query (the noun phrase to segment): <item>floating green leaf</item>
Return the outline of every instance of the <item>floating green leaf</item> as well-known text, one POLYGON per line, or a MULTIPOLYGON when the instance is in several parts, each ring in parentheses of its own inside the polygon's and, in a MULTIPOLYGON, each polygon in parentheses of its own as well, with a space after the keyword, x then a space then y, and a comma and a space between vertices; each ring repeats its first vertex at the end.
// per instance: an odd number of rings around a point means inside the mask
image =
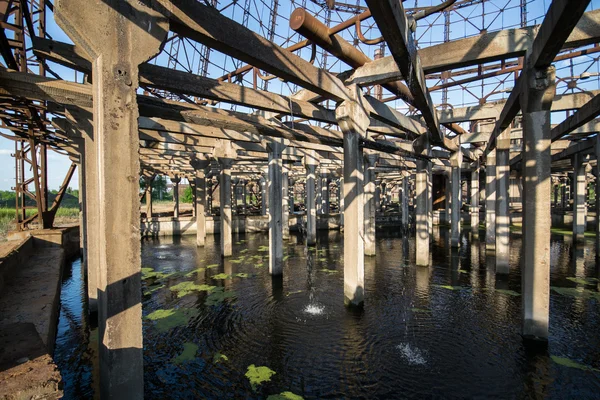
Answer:
POLYGON ((207 265, 206 268, 209 269, 215 268, 219 267, 219 264, 209 264, 211 265, 207 265))
POLYGON ((176 357, 172 359, 172 362, 176 364, 181 364, 185 362, 190 361, 194 359, 198 349, 199 349, 198 345, 191 343, 188 342, 183 344, 184 349, 182 353, 176 357))
POLYGON ((321 258, 319 258, 318 261, 323 262, 327 262, 327 258, 323 257, 321 258))
POLYGON ((224 288, 218 288, 212 291, 205 301, 205 305, 212 306, 220 304, 227 299, 232 298, 236 298, 238 294, 234 291, 224 291, 224 288))
POLYGON ((248 278, 249 275, 246 273, 237 273, 232 276, 236 277, 243 278, 248 278))
POLYGON ((259 252, 267 252, 269 251, 269 247, 267 246, 259 246, 258 249, 259 252))
POLYGON ((459 269, 458 272, 461 273, 468 273, 468 271, 466 270, 459 269))
POLYGON ((178 326, 187 325, 190 319, 197 315, 198 311, 195 309, 177 308, 179 309, 159 309, 148 315, 146 318, 153 321, 156 321, 156 327, 159 332, 164 332, 169 330, 178 326))
POLYGON ((301 293, 304 291, 300 290, 295 290, 297 291, 291 291, 286 294, 286 296, 289 296, 295 294, 301 293))
POLYGON ((155 271, 153 268, 147 267, 145 267, 141 269, 142 277, 142 279, 146 280, 147 279, 162 279, 167 278, 175 274, 173 273, 167 274, 160 272, 155 271))
POLYGON ((248 249, 244 249, 240 251, 240 254, 243 254, 248 252, 250 250, 248 249))
POLYGON ((414 307, 416 308, 412 308, 411 311, 417 313, 431 313, 431 310, 427 309, 419 308, 414 307))
POLYGON ((562 366, 579 369, 582 370, 596 372, 600 372, 600 370, 591 367, 586 365, 580 364, 570 359, 563 357, 555 356, 551 356, 551 359, 556 363, 562 366))
POLYGON ((517 292, 512 290, 504 289, 495 289, 496 292, 512 296, 520 296, 520 293, 517 292))
POLYGON ((151 286, 146 289, 143 293, 144 296, 150 295, 155 292, 165 287, 165 285, 164 284, 160 284, 162 285, 151 286))
POLYGON ((199 285, 187 280, 186 282, 182 282, 178 284, 171 287, 170 290, 178 293, 178 297, 182 297, 186 295, 195 291, 212 291, 216 287, 211 285, 201 284, 199 285))
POLYGON ((229 360, 227 356, 218 352, 213 356, 213 363, 216 364, 217 364, 223 361, 227 361, 229 360))
POLYGON ((587 289, 579 288, 572 288, 558 287, 552 286, 551 289, 557 293, 564 296, 568 296, 576 298, 588 299, 593 298, 600 300, 600 293, 592 291, 587 289))
POLYGON ((597 281, 598 283, 598 279, 594 278, 583 278, 571 277, 567 277, 567 279, 578 284, 587 285, 592 285, 596 284, 597 281))
POLYGON ((241 264, 244 260, 244 258, 239 258, 241 259, 233 259, 229 261, 233 264, 241 264))
POLYGON ((203 267, 201 267, 197 269, 189 272, 184 275, 186 277, 190 277, 194 275, 195 274, 199 274, 205 271, 205 268, 203 267))
POLYGON ((267 396, 267 400, 303 400, 303 397, 300 396, 288 391, 279 394, 271 395, 267 396))
POLYGON ((249 380, 251 384, 253 390, 256 390, 257 386, 262 384, 263 382, 270 381, 272 376, 276 374, 276 372, 272 370, 265 366, 261 366, 257 367, 253 364, 249 366, 247 371, 245 375, 249 380))
POLYGON ((256 269, 257 268, 261 268, 264 267, 264 263, 259 263, 255 264, 256 269))
POLYGON ((215 275, 214 276, 213 274, 212 279, 216 279, 220 280, 229 279, 231 278, 231 275, 224 273, 220 273, 215 275))
POLYGON ((339 272, 340 271, 324 268, 323 269, 319 269, 318 271, 323 272, 329 274, 335 274, 339 272))
POLYGON ((460 286, 443 285, 433 284, 432 286, 449 290, 458 291, 464 289, 464 287, 460 286))
POLYGON ((282 261, 284 261, 284 262, 288 260, 290 257, 290 255, 287 255, 283 257, 282 261))

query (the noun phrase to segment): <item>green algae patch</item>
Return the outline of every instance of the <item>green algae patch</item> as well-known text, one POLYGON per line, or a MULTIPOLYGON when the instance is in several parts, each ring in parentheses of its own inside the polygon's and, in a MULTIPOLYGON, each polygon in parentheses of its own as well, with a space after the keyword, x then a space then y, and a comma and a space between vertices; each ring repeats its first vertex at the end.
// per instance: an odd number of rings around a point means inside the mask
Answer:
POLYGON ((230 279, 231 277, 231 275, 224 273, 221 273, 214 275, 210 278, 219 280, 230 279))
POLYGON ((551 358, 556 364, 567 367, 572 368, 578 369, 586 371, 596 372, 600 372, 600 370, 583 364, 578 363, 570 359, 564 357, 554 356, 555 355, 551 356, 551 358))
POLYGON ((513 297, 521 296, 521 294, 515 291, 506 289, 495 289, 496 292, 501 293, 506 295, 515 296, 513 297))
POLYGON ((295 291, 291 291, 286 294, 286 296, 289 296, 295 294, 301 293, 304 291, 302 290, 297 290, 295 291))
POLYGON ((288 391, 286 391, 279 394, 271 395, 267 396, 267 400, 303 400, 303 397, 300 396, 288 391))
POLYGON ((205 271, 206 269, 203 267, 199 267, 201 268, 196 269, 185 274, 184 277, 191 277, 195 274, 199 274, 205 271))
POLYGON ((256 269, 257 268, 262 268, 264 267, 264 263, 260 262, 262 263, 258 263, 254 265, 256 269))
POLYGON ((247 278, 250 276, 246 273, 237 273, 232 276, 236 277, 243 278, 247 278))
POLYGON ((228 357, 225 355, 218 352, 213 356, 213 364, 217 364, 224 361, 229 361, 228 357))
POLYGON ((217 288, 212 291, 205 301, 205 305, 210 306, 219 305, 227 299, 237 298, 237 293, 234 291, 225 291, 224 288, 217 288))
POLYGON ((285 262, 286 261, 290 258, 290 255, 285 255, 282 260, 283 261, 285 262))
POLYGON ((183 352, 176 357, 172 359, 172 362, 179 365, 192 360, 195 359, 196 354, 199 348, 196 344, 188 342, 183 344, 184 349, 183 352))
POLYGON ((174 273, 168 273, 168 274, 160 272, 155 271, 153 268, 147 267, 143 267, 145 268, 141 268, 142 279, 144 280, 149 279, 162 279, 170 277, 176 274, 174 273))
POLYGON ((216 287, 210 285, 202 284, 198 285, 191 281, 185 281, 187 282, 182 282, 178 284, 171 287, 170 290, 177 293, 179 298, 196 291, 212 291, 216 287))
POLYGON ((208 265, 204 268, 209 269, 220 267, 219 266, 219 264, 211 264, 209 265, 208 265))
POLYGON ((198 314, 198 311, 194 309, 179 308, 177 309, 160 309, 153 312, 146 317, 148 319, 156 322, 156 327, 159 332, 165 332, 179 326, 187 325, 190 319, 194 317, 198 314))
POLYGON ((431 313, 431 310, 427 309, 419 308, 413 307, 415 308, 411 308, 411 311, 415 313, 431 313))
POLYGON ((587 289, 577 288, 571 288, 559 287, 551 286, 551 289, 555 292, 561 295, 566 296, 577 298, 586 299, 594 298, 600 301, 600 293, 592 291, 587 289))
POLYGON ((468 271, 466 270, 459 269, 458 272, 461 273, 468 273, 468 271))
POLYGON ((250 250, 248 249, 244 249, 240 251, 240 254, 243 254, 248 252, 250 250))
POLYGON ((459 286, 443 285, 433 284, 432 286, 449 290, 455 291, 459 291, 466 288, 459 286))
POLYGON ((276 374, 276 372, 272 370, 265 366, 261 366, 257 367, 253 364, 249 366, 247 371, 245 375, 249 380, 251 384, 253 390, 256 390, 257 386, 262 384, 264 382, 270 381, 272 376, 276 374))
POLYGON ((323 272, 329 274, 334 274, 339 273, 339 271, 325 268, 317 270, 321 272, 323 272))
POLYGON ((595 285, 598 281, 598 279, 596 278, 583 278, 571 277, 567 277, 567 279, 575 283, 585 285, 595 285))
POLYGON ((143 293, 144 296, 150 295, 155 292, 165 287, 165 286, 163 283, 162 285, 152 286, 148 287, 143 293))
POLYGON ((269 251, 269 247, 267 246, 259 246, 257 250, 259 252, 267 252, 269 251))
POLYGON ((233 259, 229 261, 233 264, 241 264, 245 259, 244 257, 240 257, 242 258, 234 259, 233 259))

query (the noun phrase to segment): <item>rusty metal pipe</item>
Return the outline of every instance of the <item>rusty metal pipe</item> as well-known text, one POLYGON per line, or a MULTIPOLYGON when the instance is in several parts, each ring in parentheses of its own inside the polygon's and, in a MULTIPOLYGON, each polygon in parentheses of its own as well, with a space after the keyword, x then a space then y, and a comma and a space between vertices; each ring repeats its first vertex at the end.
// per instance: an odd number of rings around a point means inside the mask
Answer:
MULTIPOLYGON (((292 14, 290 18, 290 27, 294 30, 352 67, 357 68, 367 63, 373 61, 371 59, 340 36, 335 34, 332 35, 328 27, 308 13, 305 9, 297 8, 292 14)), ((414 98, 408 87, 401 82, 397 81, 382 85, 403 100, 414 106, 414 98)), ((370 12, 366 12, 362 14, 370 16, 370 12)))

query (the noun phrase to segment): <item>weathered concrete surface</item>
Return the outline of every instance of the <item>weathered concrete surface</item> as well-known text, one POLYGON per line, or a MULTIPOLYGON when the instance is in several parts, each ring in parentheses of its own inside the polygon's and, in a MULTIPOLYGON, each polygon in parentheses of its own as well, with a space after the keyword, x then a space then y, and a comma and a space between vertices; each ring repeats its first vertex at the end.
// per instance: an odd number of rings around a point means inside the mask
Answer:
POLYGON ((479 198, 480 194, 479 187, 479 162, 477 162, 477 166, 471 173, 471 201, 470 216, 471 234, 474 239, 479 239, 479 198))
POLYGON ((451 247, 460 247, 460 236, 461 230, 460 217, 462 205, 461 192, 461 176, 462 154, 461 150, 456 152, 452 153, 450 160, 451 168, 451 247))
POLYGON ((364 176, 365 181, 364 186, 364 220, 365 256, 376 256, 376 228, 375 217, 376 213, 375 190, 375 168, 378 157, 378 154, 369 153, 365 155, 364 176))
POLYGON ((33 323, 15 323, 3 326, 0 330, 0 400, 43 399, 57 399, 62 398, 62 379, 57 367, 48 353, 48 349, 42 341, 33 323))
POLYGON ((586 229, 586 215, 587 211, 586 198, 586 193, 587 189, 586 184, 586 163, 584 163, 584 154, 578 153, 573 156, 574 177, 573 216, 573 236, 576 242, 582 243, 584 240, 584 233, 586 229))
POLYGON ((282 225, 283 215, 282 170, 282 152, 285 146, 281 143, 274 140, 268 144, 269 155, 268 158, 269 162, 268 166, 269 214, 269 271, 271 275, 281 275, 283 272, 283 229, 282 225))
POLYGON ((416 178, 416 200, 415 198, 416 207, 416 266, 429 266, 430 250, 430 239, 428 223, 428 194, 427 161, 418 160, 416 163, 417 165, 416 178))
POLYGON ((509 274, 510 238, 509 196, 510 161, 509 157, 510 137, 510 133, 508 129, 499 135, 497 142, 496 163, 496 208, 495 237, 496 241, 495 245, 496 259, 496 273, 501 274, 509 274))
POLYGON ((3 293, 4 283, 17 273, 22 266, 27 262, 33 251, 34 242, 33 237, 27 235, 26 237, 7 242, 0 247, 0 297, 3 293))
POLYGON ((523 202, 523 254, 521 259, 522 281, 522 333, 525 338, 547 340, 549 331, 550 281, 550 235, 551 211, 550 207, 551 171, 551 147, 550 108, 555 92, 555 70, 553 66, 547 69, 527 71, 527 87, 521 95, 520 101, 523 112, 524 143, 523 172, 524 181, 523 202))
POLYGON ((496 215, 495 211, 496 205, 496 149, 494 148, 486 155, 486 203, 486 250, 491 251, 495 250, 495 231, 496 215))
POLYGON ((315 191, 316 181, 316 169, 318 162, 316 158, 316 154, 314 151, 310 151, 305 158, 306 176, 306 205, 307 221, 306 225, 307 235, 307 245, 314 245, 316 242, 316 221, 317 217, 316 208, 316 195, 315 191))

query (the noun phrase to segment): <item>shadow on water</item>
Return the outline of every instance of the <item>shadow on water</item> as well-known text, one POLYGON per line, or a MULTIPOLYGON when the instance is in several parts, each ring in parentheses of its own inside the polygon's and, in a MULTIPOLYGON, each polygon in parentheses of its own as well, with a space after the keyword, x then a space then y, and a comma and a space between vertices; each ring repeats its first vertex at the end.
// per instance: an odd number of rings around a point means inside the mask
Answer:
MULTIPOLYGON (((321 231, 316 245, 308 247, 297 236, 285 244, 284 276, 273 278, 268 274, 268 236, 261 234, 236 235, 231 259, 221 260, 218 242, 208 236, 206 248, 196 248, 194 237, 151 239, 142 242, 145 398, 261 398, 287 391, 309 398, 454 398, 477 397, 524 398, 596 398, 600 387, 600 293, 593 241, 575 250, 569 237, 552 236, 550 341, 547 348, 525 347, 520 335, 521 302, 520 237, 512 238, 509 275, 496 276, 493 256, 486 253, 484 239, 474 240, 464 232, 459 249, 450 249, 447 229, 434 230, 430 268, 414 265, 414 234, 408 238, 394 230, 377 231, 377 256, 365 258, 365 305, 360 309, 344 307, 343 284, 343 233, 321 231)), ((88 344, 94 334, 87 325, 80 265, 77 260, 64 279, 56 358, 65 379, 65 398, 88 398, 92 392, 94 355, 88 344)))

